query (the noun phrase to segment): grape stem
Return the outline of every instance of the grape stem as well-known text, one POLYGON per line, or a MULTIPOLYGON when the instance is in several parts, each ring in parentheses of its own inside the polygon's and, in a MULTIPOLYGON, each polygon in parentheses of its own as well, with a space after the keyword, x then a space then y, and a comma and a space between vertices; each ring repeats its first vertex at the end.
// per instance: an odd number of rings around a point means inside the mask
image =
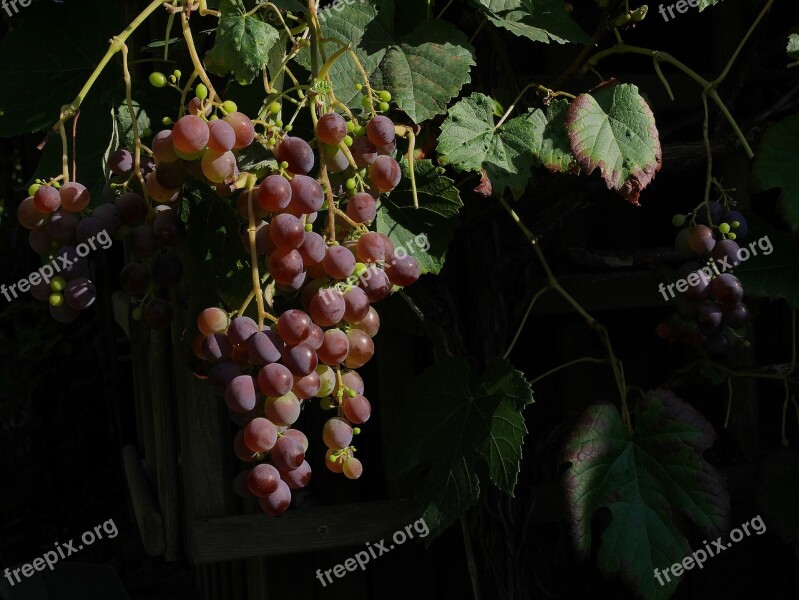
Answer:
POLYGON ((259 270, 258 256, 256 244, 256 227, 253 203, 253 192, 256 182, 256 177, 249 173, 246 180, 246 187, 248 211, 248 235, 251 257, 251 270, 253 286, 252 292, 255 296, 258 310, 258 324, 259 330, 263 330, 264 319, 268 318, 274 322, 278 320, 272 315, 266 312, 264 308, 264 300, 259 270))
POLYGON ((410 127, 398 125, 395 125, 395 133, 403 137, 407 137, 409 141, 409 145, 407 153, 407 157, 409 168, 409 173, 414 204, 415 209, 419 209, 418 196, 415 175, 415 157, 414 157, 416 137, 414 131, 410 127))
POLYGON ((560 365, 551 369, 529 381, 531 385, 535 384, 549 376, 559 371, 572 366, 583 363, 603 364, 607 364, 609 360, 592 357, 582 357, 560 365))
POLYGON ((632 427, 627 400, 627 386, 625 380, 622 363, 615 355, 607 329, 585 310, 561 285, 553 273, 538 243, 538 239, 524 224, 517 214, 502 196, 498 196, 499 201, 531 244, 546 274, 548 287, 543 289, 550 289, 558 293, 586 322, 589 327, 596 332, 605 347, 617 386, 621 402, 622 418, 628 430, 632 433, 632 427))
POLYGON ((209 96, 209 101, 213 102, 215 97, 221 99, 216 92, 203 66, 196 49, 186 12, 181 12, 181 18, 183 35, 186 42, 192 63, 201 80, 208 88, 209 96))
POLYGON ((149 199, 142 172, 140 168, 141 160, 141 144, 138 125, 138 120, 134 108, 132 100, 132 84, 128 62, 128 49, 127 45, 123 43, 121 51, 122 55, 123 69, 123 79, 125 84, 127 108, 130 114, 131 124, 131 128, 134 138, 134 166, 131 178, 136 175, 140 182, 145 201, 149 203, 149 199))
POLYGON ((538 83, 533 82, 529 84, 522 89, 498 122, 495 126, 494 131, 503 125, 523 96, 531 89, 535 89, 537 92, 545 94, 547 99, 553 98, 561 96, 573 99, 576 97, 575 96, 566 92, 552 90, 538 83))

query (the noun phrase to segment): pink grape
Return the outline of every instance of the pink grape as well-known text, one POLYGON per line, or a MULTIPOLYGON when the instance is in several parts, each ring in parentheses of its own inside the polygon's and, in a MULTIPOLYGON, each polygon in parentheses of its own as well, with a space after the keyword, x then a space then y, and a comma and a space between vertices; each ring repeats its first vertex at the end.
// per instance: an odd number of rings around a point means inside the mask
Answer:
POLYGON ((369 166, 369 179, 383 192, 387 192, 392 190, 397 186, 401 179, 401 170, 398 163, 391 157, 386 155, 382 155, 377 157, 373 163, 369 166))
POLYGON ((263 511, 272 516, 278 516, 287 510, 291 502, 291 491, 287 484, 281 480, 276 491, 265 498, 259 498, 259 505, 263 511))
POLYGON ((344 139, 347 134, 347 126, 345 120, 337 113, 331 112, 323 115, 319 119, 316 125, 316 136, 322 143, 333 145, 337 145, 344 139))
POLYGON ((209 149, 219 154, 232 150, 236 142, 236 134, 233 128, 228 122, 223 119, 217 119, 209 122, 208 126, 209 130, 209 140, 208 145, 209 149))
POLYGON ((326 446, 331 449, 342 449, 347 447, 352 443, 353 435, 353 429, 349 422, 339 417, 335 417, 328 420, 323 427, 323 440, 326 446))
POLYGON ((338 279, 344 279, 351 275, 355 267, 355 258, 351 251, 344 247, 340 246, 330 246, 322 262, 323 269, 329 276, 338 279))
POLYGON ((282 397, 290 391, 293 384, 293 378, 290 370, 281 364, 277 363, 271 363, 261 368, 258 374, 257 380, 259 389, 264 396, 271 397, 282 397))
POLYGON ((300 216, 304 214, 309 214, 320 210, 324 202, 324 192, 319 182, 312 178, 305 175, 297 175, 293 177, 290 183, 292 194, 292 198, 287 209, 290 213, 296 216, 300 216))
POLYGON ((236 140, 233 149, 242 149, 251 145, 255 137, 255 130, 252 122, 245 114, 238 112, 231 112, 222 119, 229 124, 234 130, 236 140))
POLYGON ((61 205, 61 198, 58 190, 50 186, 41 186, 35 193, 33 197, 35 208, 41 213, 48 214, 59 208, 61 205))
POLYGON ((324 333, 324 340, 322 345, 318 351, 319 360, 328 365, 337 365, 343 363, 349 352, 349 340, 346 333, 339 329, 330 329, 324 333))
POLYGON ((287 163, 289 172, 295 174, 307 174, 314 167, 314 155, 313 151, 307 142, 297 137, 287 136, 277 144, 274 151, 278 161, 287 163))
POLYGON ((394 123, 387 117, 379 115, 372 118, 367 124, 366 129, 368 138, 371 143, 378 147, 388 145, 395 141, 395 132, 394 123))
POLYGON ((280 478, 280 474, 274 466, 266 463, 262 463, 255 466, 249 473, 247 477, 247 486, 250 492, 255 496, 259 498, 265 498, 279 489, 280 478))
POLYGON ((351 423, 358 424, 363 424, 371 417, 371 406, 367 398, 363 395, 359 395, 354 397, 345 396, 342 405, 342 410, 344 415, 351 423))
POLYGON ((90 196, 87 188, 80 183, 70 182, 63 185, 59 190, 61 205, 64 210, 76 213, 81 212, 87 208, 90 202, 90 196))
POLYGON ((292 198, 292 189, 289 181, 280 175, 275 174, 267 177, 260 184, 258 190, 258 200, 261 207, 267 212, 277 212, 285 209, 289 204, 292 198))
POLYGON ((194 115, 185 115, 179 119, 175 124, 172 131, 172 138, 174 149, 187 155, 193 155, 203 150, 207 147, 210 135, 208 125, 201 117, 194 115))

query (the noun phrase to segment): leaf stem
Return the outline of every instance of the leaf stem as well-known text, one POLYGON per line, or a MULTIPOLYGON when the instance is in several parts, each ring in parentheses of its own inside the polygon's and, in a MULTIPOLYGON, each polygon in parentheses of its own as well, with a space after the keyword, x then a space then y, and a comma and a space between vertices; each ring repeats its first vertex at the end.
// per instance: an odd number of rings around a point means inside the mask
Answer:
POLYGON ((186 13, 182 11, 181 16, 182 30, 194 68, 201 80, 207 86, 209 93, 209 99, 212 103, 215 98, 220 98, 216 92, 203 66, 196 49, 186 13))
POLYGON ((582 357, 560 365, 540 375, 528 382, 532 385, 559 371, 572 366, 583 363, 606 364, 609 360, 590 357, 582 357))

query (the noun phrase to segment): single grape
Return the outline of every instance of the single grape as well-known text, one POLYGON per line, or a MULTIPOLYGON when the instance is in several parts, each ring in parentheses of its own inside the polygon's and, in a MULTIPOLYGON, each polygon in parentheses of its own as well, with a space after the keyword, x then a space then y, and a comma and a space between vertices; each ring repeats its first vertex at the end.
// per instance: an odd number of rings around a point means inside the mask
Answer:
POLYGON ((227 331, 227 334, 232 344, 237 345, 241 344, 247 340, 253 335, 258 332, 258 326, 256 322, 249 317, 243 316, 245 317, 236 317, 231 321, 227 331))
POLYGON ((211 307, 202 311, 198 317, 197 324, 200 331, 206 336, 214 333, 227 331, 229 323, 229 317, 227 313, 220 308, 215 307, 211 307))
POLYGON ((148 290, 150 283, 150 274, 147 268, 140 263, 128 263, 122 270, 120 274, 120 284, 122 289, 127 293, 133 295, 142 295, 148 290))
POLYGON ((20 204, 17 210, 17 218, 21 225, 27 229, 32 230, 43 225, 46 214, 39 211, 36 207, 33 197, 26 197, 20 204))
POLYGON ((183 239, 185 233, 185 229, 183 223, 173 210, 165 210, 158 213, 152 223, 153 233, 159 242, 168 245, 175 245, 183 239))
POLYGON ((145 219, 149 210, 148 206, 143 197, 135 193, 129 192, 123 194, 117 199, 116 206, 120 214, 123 223, 127 225, 136 225, 142 223, 145 219))
POLYGON ((265 498, 259 499, 259 505, 263 511, 272 516, 278 516, 287 510, 291 502, 291 491, 287 484, 281 480, 276 491, 265 498))
POLYGON ((371 406, 367 398, 361 394, 354 397, 346 396, 343 401, 342 406, 343 413, 347 420, 354 424, 362 424, 368 421, 371 415, 371 406))
POLYGON ((728 239, 717 241, 711 253, 712 258, 716 261, 719 271, 724 271, 734 268, 738 263, 738 252, 740 248, 736 242, 728 239))
POLYGON ((171 130, 162 130, 154 136, 152 143, 153 156, 159 164, 160 163, 173 162, 178 160, 178 155, 176 154, 171 130))
POLYGON ((231 112, 223 118, 233 129, 235 133, 236 139, 233 149, 242 149, 251 145, 255 137, 255 131, 253 123, 247 116, 240 112, 231 112))
POLYGON ((362 321, 369 314, 370 303, 366 293, 359 287, 354 287, 343 296, 345 304, 344 320, 350 323, 356 323, 362 321))
POLYGON ((368 362, 374 354, 375 348, 371 337, 365 332, 359 329, 351 329, 347 334, 349 341, 349 352, 345 361, 345 365, 349 368, 355 369, 359 368, 368 362))
POLYGON ((208 373, 208 381, 214 390, 218 395, 223 396, 226 388, 233 379, 241 374, 241 368, 233 362, 227 361, 215 364, 208 373))
MULTIPOLYGON (((179 162, 161 162, 156 166, 155 177, 160 187, 165 189, 163 194, 166 202, 174 195, 174 191, 186 183, 188 176, 182 166, 179 162)), ((148 185, 148 194, 152 188, 148 185)))
POLYGON ((289 204, 292 198, 292 189, 290 183, 281 175, 275 174, 267 177, 260 184, 258 190, 258 200, 261 207, 268 212, 276 212, 284 210, 289 204))
POLYGON ((51 238, 60 242, 68 242, 73 239, 79 221, 79 217, 72 213, 60 209, 51 213, 46 225, 47 231, 51 238))
POLYGON ((318 351, 319 360, 328 365, 338 365, 343 363, 349 353, 350 345, 349 339, 346 333, 339 329, 330 329, 324 333, 324 340, 322 345, 318 351))
POLYGON ((284 395, 274 398, 268 398, 265 404, 265 416, 273 423, 278 426, 289 426, 296 422, 300 415, 301 411, 301 403, 297 397, 293 392, 289 391, 284 395))
POLYGON ((312 323, 310 316, 306 313, 297 309, 290 309, 281 314, 277 323, 277 332, 282 340, 289 345, 296 345, 304 341, 310 335, 312 323))
POLYGON ((323 156, 326 167, 329 173, 340 173, 346 171, 350 164, 346 155, 336 146, 325 145, 323 149, 323 156))
POLYGON ((221 154, 208 150, 203 156, 201 160, 201 166, 203 173, 208 180, 215 183, 221 183, 233 176, 236 165, 236 159, 232 152, 228 151, 221 154))
POLYGON ((347 125, 344 119, 338 113, 330 112, 321 116, 316 125, 316 136, 321 142, 335 146, 341 142, 347 134, 347 125))
POLYGON ((733 328, 739 328, 744 326, 747 322, 749 318, 749 312, 747 307, 745 304, 739 303, 740 304, 723 306, 723 322, 727 325, 733 328))
POLYGON ((213 333, 205 338, 202 345, 202 355, 205 360, 212 363, 216 363, 229 360, 231 356, 232 347, 227 337, 224 333, 213 333))
POLYGON ((149 198, 161 203, 171 203, 176 201, 180 195, 180 191, 177 189, 170 189, 166 188, 159 182, 156 173, 150 173, 145 176, 145 184, 149 198))
POLYGON ((319 376, 314 369, 314 371, 307 375, 302 377, 295 376, 292 391, 300 400, 307 400, 315 396, 319 391, 321 387, 321 381, 319 376))
POLYGON ((323 440, 326 446, 331 449, 342 449, 347 447, 351 444, 353 437, 353 431, 352 427, 348 421, 340 417, 335 417, 328 420, 323 427, 323 440))
POLYGON ((286 472, 281 472, 281 477, 290 489, 301 489, 307 486, 311 478, 311 468, 307 461, 303 461, 303 463, 296 469, 286 472))
POLYGON ((285 162, 289 165, 287 169, 290 173, 297 174, 306 174, 314 167, 314 154, 312 149, 305 141, 298 137, 286 136, 283 140, 278 143, 274 150, 277 160, 281 163, 285 162))
POLYGON ((304 460, 305 451, 301 443, 294 437, 284 435, 279 437, 271 452, 272 463, 281 471, 290 471, 299 467, 304 460))
POLYGON ((63 185, 59 190, 61 205, 64 210, 75 213, 81 212, 87 208, 90 202, 90 196, 87 188, 80 183, 70 182, 63 185))
POLYGON ((95 286, 87 277, 79 277, 70 281, 67 285, 64 291, 64 298, 67 304, 72 308, 76 310, 83 310, 91 306, 94 302, 97 295, 95 286))
POLYGON ((718 303, 710 300, 700 303, 697 307, 697 321, 700 326, 706 330, 713 330, 719 327, 723 317, 722 312, 722 308, 718 303))
POLYGON ((299 216, 305 214, 309 214, 320 210, 324 202, 324 192, 319 182, 312 178, 305 175, 295 175, 290 182, 292 193, 291 201, 288 206, 287 211, 294 215, 299 216))
POLYGON ((369 307, 366 317, 355 324, 355 328, 365 332, 371 337, 375 336, 379 330, 380 324, 379 316, 374 307, 369 307))
POLYGON ((345 461, 342 468, 342 471, 348 479, 354 480, 360 478, 364 469, 360 460, 354 457, 351 457, 345 461))
POLYGON ((355 258, 351 251, 345 247, 340 246, 332 246, 328 247, 325 257, 322 262, 323 269, 330 277, 343 280, 352 274, 355 267, 355 258))
POLYGON ((395 139, 395 131, 393 122, 388 117, 382 116, 376 116, 367 123, 366 130, 369 141, 376 146, 384 146, 392 143, 395 139))
POLYGON ((311 331, 309 335, 306 339, 304 343, 308 344, 312 349, 317 350, 321 346, 324 338, 324 333, 322 329, 315 322, 311 327, 311 331))
POLYGON ((387 264, 385 271, 392 285, 396 285, 402 287, 406 287, 416 282, 420 275, 419 267, 417 261, 411 256, 407 255, 401 258, 396 258, 392 259, 390 264, 387 264))
POLYGON ((731 344, 728 337, 722 333, 708 338, 706 345, 708 353, 717 356, 725 356, 731 351, 731 344))
POLYGON ((691 247, 688 240, 689 238, 689 228, 686 227, 680 230, 675 237, 675 249, 680 256, 686 258, 690 258, 695 256, 695 254, 691 247))
POLYGON ((50 313, 53 319, 59 323, 65 324, 73 322, 79 315, 79 311, 64 303, 58 306, 54 306, 51 304, 49 308, 50 313))
POLYGON ((711 252, 715 244, 715 240, 713 236, 713 231, 708 226, 702 225, 698 225, 689 230, 687 241, 692 251, 701 255, 711 252))
POLYGON ((355 138, 351 147, 350 148, 351 153, 356 164, 359 168, 363 168, 369 166, 376 160, 378 155, 376 146, 370 142, 366 136, 360 136, 355 138))
POLYGON ((162 88, 166 86, 167 80, 166 76, 162 73, 158 72, 154 72, 149 75, 149 81, 152 86, 156 88, 162 88))
POLYGON ((306 376, 313 372, 318 364, 317 352, 307 344, 303 342, 295 346, 285 348, 282 354, 282 363, 296 376, 306 376))
POLYGON ((320 388, 314 397, 322 398, 331 394, 336 383, 335 373, 330 366, 323 364, 318 364, 316 371, 320 379, 320 388))
POLYGON ((739 303, 743 297, 744 292, 743 287, 739 279, 735 276, 731 274, 726 273, 720 275, 713 280, 710 285, 711 293, 718 303, 725 305, 735 305, 739 303))
POLYGON ((107 162, 107 166, 109 170, 116 175, 124 176, 129 174, 132 170, 134 165, 133 157, 127 149, 122 148, 118 149, 110 155, 107 162))
POLYGON ((255 466, 249 473, 247 480, 247 486, 250 492, 255 496, 259 498, 265 498, 277 491, 279 487, 280 479, 280 474, 276 468, 272 465, 267 463, 262 463, 255 466))
POLYGON ((244 442, 243 430, 239 430, 234 439, 233 445, 234 453, 238 459, 244 462, 255 462, 257 459, 256 453, 249 449, 244 442))
POLYGON ((348 199, 346 210, 347 216, 356 223, 371 224, 376 217, 377 211, 376 202, 373 196, 367 193, 362 192, 355 194, 348 199))
MULTIPOLYGON (((243 414, 255 409, 257 398, 254 381, 252 377, 248 375, 239 375, 232 380, 226 387, 224 393, 224 399, 228 409, 236 413, 243 414)), ((248 441, 247 445, 255 451, 266 452, 269 448, 262 450, 254 448, 248 441)), ((247 432, 245 428, 245 441, 247 441, 247 432)))
POLYGON ((277 335, 274 331, 266 331, 264 332, 257 332, 250 337, 247 341, 247 345, 250 362, 256 366, 263 366, 277 362, 280 358, 284 345, 277 335))
POLYGON ((401 170, 399 164, 391 157, 386 155, 382 155, 377 157, 373 163, 369 166, 369 179, 378 187, 381 192, 388 192, 392 190, 397 186, 401 179, 401 170))
POLYGON ((176 122, 172 130, 172 140, 175 150, 186 155, 192 155, 202 151, 207 147, 210 134, 207 122, 200 117, 195 115, 185 115, 176 122))
POLYGON ((304 280, 303 275, 303 263, 301 255, 295 250, 277 250, 270 256, 268 264, 269 271, 275 281, 279 284, 289 286, 295 283, 300 279, 304 280))
POLYGON ((327 327, 335 325, 343 319, 346 307, 342 294, 331 288, 326 288, 318 291, 312 298, 310 304, 310 314, 315 323, 323 327, 327 327))
POLYGON ((61 199, 59 191, 53 187, 49 186, 41 186, 35 193, 33 196, 34 204, 39 213, 48 214, 58 209, 61 205, 61 199))
POLYGON ((271 363, 261 368, 258 374, 258 387, 262 394, 268 397, 279 397, 283 396, 289 392, 293 384, 293 378, 290 370, 281 364, 277 363, 271 363))
POLYGON ((323 237, 317 233, 312 231, 305 231, 303 242, 298 249, 298 251, 302 257, 304 265, 308 266, 321 263, 325 256, 327 248, 323 237))
POLYGON ((44 255, 49 255, 53 247, 53 241, 44 227, 37 227, 37 228, 30 230, 28 236, 29 245, 37 254, 44 255))
POLYGON ((364 274, 359 279, 359 284, 364 290, 371 303, 374 303, 384 299, 391 293, 391 284, 385 272, 381 269, 371 265, 364 274))
POLYGON ((305 231, 303 226, 299 219, 292 215, 287 213, 283 213, 275 216, 272 220, 269 227, 269 234, 270 238, 278 250, 293 250, 299 248, 303 243, 305 239, 305 231))
POLYGON ((341 474, 343 471, 343 464, 341 460, 332 461, 332 454, 337 451, 329 448, 325 455, 325 464, 330 471, 337 474, 341 474))

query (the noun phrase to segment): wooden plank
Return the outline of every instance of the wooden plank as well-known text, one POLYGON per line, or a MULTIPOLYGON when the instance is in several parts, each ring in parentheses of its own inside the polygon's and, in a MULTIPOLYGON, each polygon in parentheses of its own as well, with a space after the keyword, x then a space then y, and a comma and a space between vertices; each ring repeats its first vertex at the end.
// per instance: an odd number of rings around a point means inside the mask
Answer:
POLYGON ((155 440, 157 489, 164 526, 165 545, 164 556, 165 560, 178 560, 183 556, 181 533, 182 529, 180 521, 182 512, 181 501, 178 483, 178 467, 175 413, 173 407, 173 394, 171 374, 171 345, 169 339, 169 333, 163 330, 152 330, 150 334, 149 355, 150 397, 155 440))
POLYGON ((377 540, 418 519, 418 509, 412 500, 401 499, 303 509, 288 511, 276 519, 263 515, 244 515, 211 519, 198 519, 193 525, 191 556, 196 563, 202 563, 260 556, 288 554, 362 544, 377 540))
POLYGON ((138 452, 133 445, 127 445, 122 449, 124 467, 129 490, 139 531, 145 551, 152 556, 161 555, 165 549, 164 528, 162 516, 156 503, 155 498, 141 464, 138 452))

